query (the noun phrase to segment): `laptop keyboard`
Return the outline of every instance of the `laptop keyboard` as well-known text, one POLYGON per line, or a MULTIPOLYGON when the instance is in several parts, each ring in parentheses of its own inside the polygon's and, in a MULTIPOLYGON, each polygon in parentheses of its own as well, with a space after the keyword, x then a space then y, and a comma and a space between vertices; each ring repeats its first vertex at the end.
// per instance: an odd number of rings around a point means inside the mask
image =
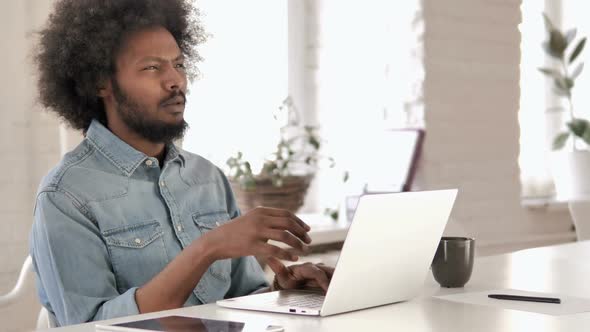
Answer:
POLYGON ((311 294, 290 294, 287 296, 282 296, 271 302, 281 306, 301 307, 306 308, 321 308, 324 301, 325 295, 315 294, 311 294))

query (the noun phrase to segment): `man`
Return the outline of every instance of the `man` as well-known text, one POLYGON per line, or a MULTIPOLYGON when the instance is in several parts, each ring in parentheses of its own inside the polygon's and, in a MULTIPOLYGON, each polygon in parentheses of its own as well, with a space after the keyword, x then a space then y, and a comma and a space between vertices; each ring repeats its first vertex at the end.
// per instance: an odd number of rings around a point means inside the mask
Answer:
POLYGON ((86 133, 83 142, 72 151, 43 179, 37 194, 30 250, 38 277, 37 282, 40 299, 58 325, 64 325, 213 302, 220 299, 269 290, 262 271, 253 256, 264 256, 276 274, 271 289, 306 287, 327 288, 333 269, 320 265, 305 264, 285 267, 278 259, 297 261, 296 254, 306 252, 310 242, 308 226, 291 213, 280 209, 258 208, 241 217, 227 180, 220 170, 205 159, 177 148, 170 142, 181 137, 187 126, 183 116, 188 77, 195 76, 194 63, 200 59, 194 47, 205 39, 196 11, 188 1, 176 0, 59 0, 42 34, 36 60, 39 71, 40 102, 74 127, 86 133), (286 250, 270 244, 268 240, 280 241, 292 248, 286 250))

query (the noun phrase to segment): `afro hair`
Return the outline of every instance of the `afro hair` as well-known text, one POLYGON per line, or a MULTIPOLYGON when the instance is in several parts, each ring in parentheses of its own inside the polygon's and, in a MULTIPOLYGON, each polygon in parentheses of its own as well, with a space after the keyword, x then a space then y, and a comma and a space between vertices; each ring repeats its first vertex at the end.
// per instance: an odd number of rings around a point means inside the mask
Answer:
POLYGON ((34 56, 38 71, 39 102, 46 108, 55 112, 73 128, 86 132, 92 120, 97 119, 106 125, 106 117, 103 103, 98 94, 100 83, 110 79, 116 71, 115 58, 127 34, 139 29, 158 26, 163 27, 171 33, 186 58, 187 72, 191 80, 197 75, 196 63, 201 60, 196 47, 207 39, 199 20, 199 13, 189 0, 58 0, 46 25, 40 33, 40 40, 34 56))

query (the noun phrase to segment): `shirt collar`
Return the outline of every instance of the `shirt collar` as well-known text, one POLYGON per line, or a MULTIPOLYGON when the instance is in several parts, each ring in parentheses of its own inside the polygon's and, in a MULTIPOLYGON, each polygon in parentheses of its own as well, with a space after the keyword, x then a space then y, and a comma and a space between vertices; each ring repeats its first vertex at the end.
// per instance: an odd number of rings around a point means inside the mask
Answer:
MULTIPOLYGON (((101 123, 96 120, 92 120, 91 124, 87 132, 86 137, 101 153, 129 177, 141 163, 148 158, 148 156, 132 147, 115 135, 101 123)), ((185 152, 170 143, 166 145, 166 152, 165 163, 176 160, 178 160, 183 167, 185 160, 183 154, 185 152)))
POLYGON ((172 143, 168 143, 166 146, 166 155, 164 163, 177 160, 179 161, 182 167, 184 167, 185 163, 185 158, 184 154, 185 152, 180 148, 179 148, 172 143))

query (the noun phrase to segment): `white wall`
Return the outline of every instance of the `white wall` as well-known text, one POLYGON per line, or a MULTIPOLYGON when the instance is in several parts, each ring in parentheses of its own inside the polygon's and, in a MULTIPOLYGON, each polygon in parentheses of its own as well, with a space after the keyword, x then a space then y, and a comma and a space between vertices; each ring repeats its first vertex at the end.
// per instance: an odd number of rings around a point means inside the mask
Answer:
MULTIPOLYGON (((3 168, 0 177, 0 295, 8 292, 14 285, 23 262, 28 253, 28 235, 31 225, 34 196, 40 179, 59 159, 59 139, 57 122, 52 116, 41 111, 34 103, 35 83, 31 69, 29 51, 33 38, 31 33, 46 16, 50 1, 28 0, 26 1, 3 1, 0 5, 0 49, 2 49, 2 62, 3 73, 0 77, 0 151, 3 168)), ((22 302, 11 308, 0 309, 0 319, 3 331, 20 331, 33 328, 40 307, 37 303, 36 294, 30 291, 22 302)), ((32 278, 29 289, 33 290, 32 278)))
POLYGON ((566 210, 554 212, 527 209, 520 206, 519 171, 517 161, 519 150, 519 129, 517 119, 519 100, 519 57, 520 37, 518 26, 521 19, 518 0, 450 0, 444 1, 424 0, 425 30, 425 119, 427 130, 421 165, 417 178, 418 186, 424 188, 460 187, 460 192, 452 217, 457 226, 467 234, 476 237, 480 253, 492 253, 565 241, 572 238, 570 217, 566 210))

